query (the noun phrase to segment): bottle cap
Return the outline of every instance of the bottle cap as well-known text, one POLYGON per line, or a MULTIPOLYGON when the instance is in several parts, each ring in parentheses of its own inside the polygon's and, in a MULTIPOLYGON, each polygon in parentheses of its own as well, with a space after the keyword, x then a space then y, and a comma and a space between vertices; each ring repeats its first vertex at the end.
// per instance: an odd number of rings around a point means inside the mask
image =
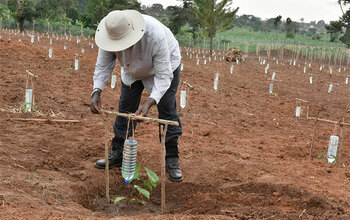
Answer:
POLYGON ((125 180, 125 183, 128 184, 130 183, 130 180, 125 180))

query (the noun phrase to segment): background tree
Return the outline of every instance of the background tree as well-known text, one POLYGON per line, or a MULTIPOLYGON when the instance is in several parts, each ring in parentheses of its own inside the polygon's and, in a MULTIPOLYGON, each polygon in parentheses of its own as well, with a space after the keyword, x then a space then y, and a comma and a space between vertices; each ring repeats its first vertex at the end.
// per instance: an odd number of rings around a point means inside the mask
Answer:
POLYGON ((285 24, 286 30, 286 38, 295 38, 296 31, 297 27, 296 22, 294 22, 288 17, 285 24))
POLYGON ((274 25, 276 33, 275 44, 277 44, 278 35, 278 31, 279 27, 282 22, 282 20, 281 22, 282 16, 280 15, 278 16, 274 19, 274 25))
POLYGON ((325 26, 327 30, 327 33, 330 33, 330 40, 331 42, 335 42, 341 34, 342 33, 342 29, 343 25, 342 21, 331 21, 330 24, 325 26))
POLYGON ((237 12, 239 8, 237 8, 231 11, 232 0, 223 0, 219 2, 215 0, 194 0, 194 4, 192 8, 199 21, 206 29, 209 34, 210 38, 210 55, 212 55, 213 39, 217 31, 222 31, 230 29, 233 27, 233 21, 237 12))
POLYGON ((37 15, 35 8, 35 4, 34 0, 11 0, 8 2, 8 6, 11 12, 13 17, 17 20, 19 26, 20 32, 23 32, 24 28, 23 25, 25 20, 30 21, 32 21, 37 15))

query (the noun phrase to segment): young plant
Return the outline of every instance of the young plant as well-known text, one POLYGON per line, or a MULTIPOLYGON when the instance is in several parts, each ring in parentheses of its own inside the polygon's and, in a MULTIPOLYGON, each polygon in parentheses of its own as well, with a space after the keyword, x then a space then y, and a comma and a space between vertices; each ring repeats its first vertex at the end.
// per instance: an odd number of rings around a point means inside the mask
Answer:
POLYGON ((140 172, 141 166, 140 164, 136 164, 135 173, 134 177, 131 179, 130 184, 133 184, 132 190, 129 196, 128 197, 120 196, 116 197, 114 201, 115 206, 119 201, 126 199, 129 202, 138 202, 139 204, 146 205, 146 201, 139 198, 142 197, 140 198, 146 197, 144 198, 150 199, 150 193, 156 186, 159 181, 159 179, 157 175, 151 170, 146 167, 143 167, 147 174, 148 178, 148 180, 144 179, 140 177, 140 172), (144 187, 139 186, 139 184, 142 184, 148 188, 148 189, 142 188, 144 187), (138 193, 139 194, 135 196, 134 194, 135 188, 138 193))

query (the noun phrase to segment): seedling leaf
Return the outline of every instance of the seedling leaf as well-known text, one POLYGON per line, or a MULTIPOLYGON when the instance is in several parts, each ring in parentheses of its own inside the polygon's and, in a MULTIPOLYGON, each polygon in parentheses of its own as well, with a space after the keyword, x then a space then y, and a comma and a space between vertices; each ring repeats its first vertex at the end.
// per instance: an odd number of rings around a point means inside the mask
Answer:
POLYGON ((159 183, 159 177, 151 170, 145 167, 144 168, 146 171, 150 181, 153 187, 155 187, 157 183, 158 181, 159 183))
POLYGON ((148 199, 150 198, 150 194, 149 191, 148 191, 145 189, 137 185, 134 185, 134 188, 138 190, 138 192, 144 196, 148 199))
POLYGON ((319 159, 327 154, 324 152, 322 152, 318 154, 318 159, 319 159))
POLYGON ((145 185, 151 190, 153 189, 153 187, 151 183, 146 180, 142 180, 145 185))
POLYGON ((131 199, 130 201, 135 201, 142 205, 146 205, 147 202, 143 200, 137 199, 133 198, 135 199, 131 199))
POLYGON ((116 197, 116 199, 114 201, 114 205, 116 205, 116 203, 124 199, 126 199, 126 197, 116 197))
POLYGON ((137 162, 135 169, 134 177, 132 178, 130 182, 134 180, 140 180, 139 177, 141 165, 138 163, 137 162))

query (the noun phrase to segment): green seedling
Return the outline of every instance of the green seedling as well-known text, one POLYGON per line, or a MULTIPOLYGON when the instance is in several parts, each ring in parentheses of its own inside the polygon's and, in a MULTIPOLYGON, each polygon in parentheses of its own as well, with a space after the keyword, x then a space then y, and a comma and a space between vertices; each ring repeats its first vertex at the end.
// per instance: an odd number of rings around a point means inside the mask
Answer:
POLYGON ((116 197, 114 201, 115 206, 119 201, 123 200, 127 200, 129 202, 136 202, 143 205, 146 205, 146 201, 142 199, 146 197, 149 201, 151 195, 151 191, 156 187, 158 182, 159 182, 159 177, 151 170, 146 167, 143 167, 147 174, 148 178, 148 180, 145 179, 140 177, 140 172, 141 166, 140 164, 136 164, 135 173, 134 177, 131 179, 130 183, 133 184, 132 190, 129 196, 128 197, 120 196, 116 197), (139 193, 136 195, 134 194, 135 190, 139 193), (145 188, 141 187, 140 185, 144 186, 145 188))
POLYGON ((324 152, 322 152, 318 154, 318 159, 320 159, 326 155, 326 153, 324 152))

